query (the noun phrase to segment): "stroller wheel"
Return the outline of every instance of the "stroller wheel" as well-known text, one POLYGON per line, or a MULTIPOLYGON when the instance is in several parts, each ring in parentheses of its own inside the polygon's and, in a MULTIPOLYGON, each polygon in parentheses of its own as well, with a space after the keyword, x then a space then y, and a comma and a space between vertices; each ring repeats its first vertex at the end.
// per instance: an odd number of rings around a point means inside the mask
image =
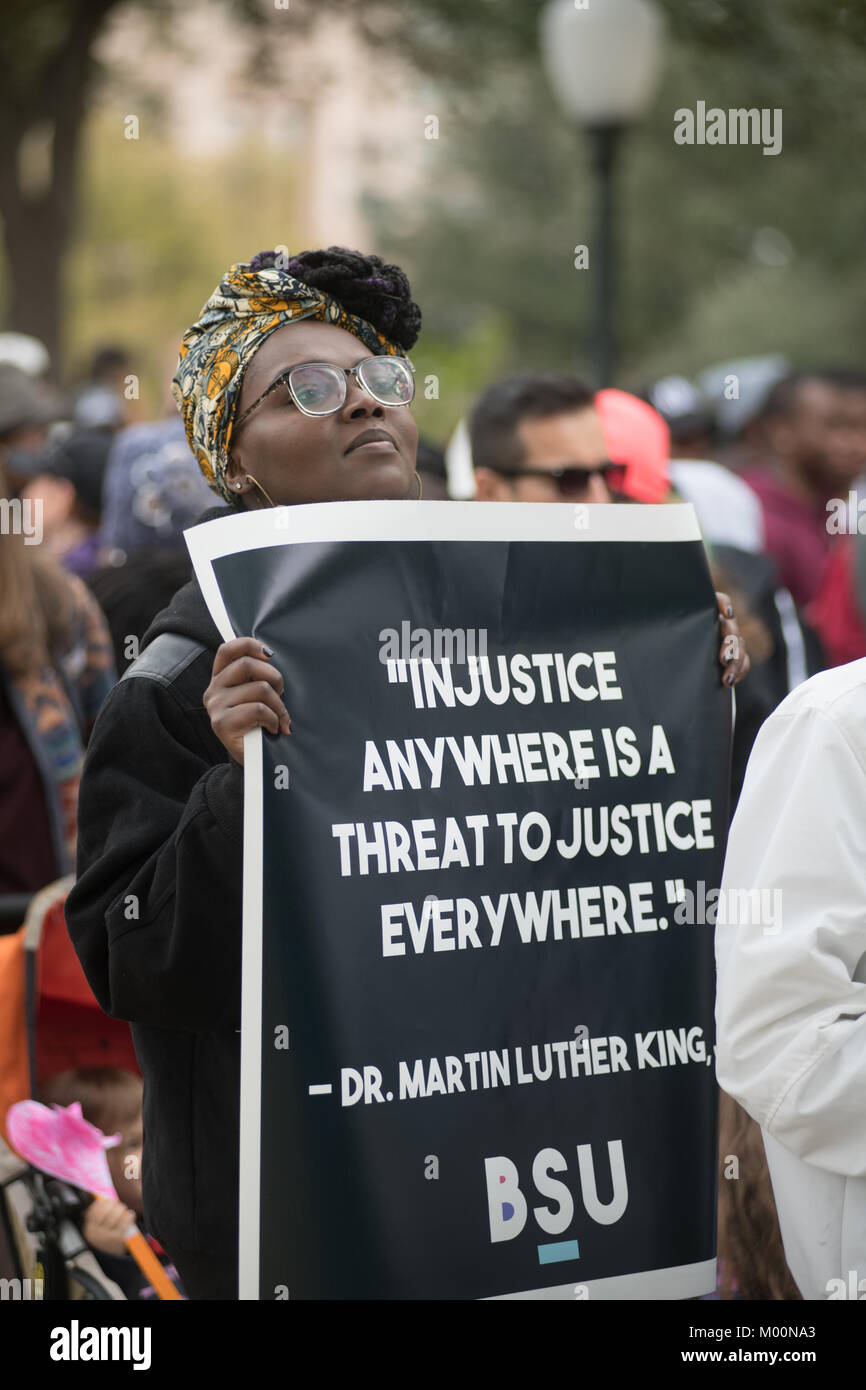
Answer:
POLYGON ((112 1301, 112 1297, 97 1278, 78 1266, 72 1266, 67 1270, 68 1279, 79 1284, 85 1290, 84 1301, 112 1301))

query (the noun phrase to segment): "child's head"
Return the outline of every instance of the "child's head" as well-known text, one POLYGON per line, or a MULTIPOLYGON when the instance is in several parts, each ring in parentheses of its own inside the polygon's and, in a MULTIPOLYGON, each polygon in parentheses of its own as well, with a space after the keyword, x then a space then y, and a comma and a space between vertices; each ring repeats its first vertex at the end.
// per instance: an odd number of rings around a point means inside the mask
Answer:
POLYGON ((40 1100, 45 1104, 68 1106, 76 1101, 80 1102, 83 1118, 109 1136, 119 1132, 122 1137, 120 1144, 106 1151, 109 1170, 119 1199, 140 1216, 142 1210, 141 1181, 142 1127, 142 1103, 143 1085, 140 1077, 124 1069, 92 1066, 67 1071, 50 1078, 40 1087, 40 1100))

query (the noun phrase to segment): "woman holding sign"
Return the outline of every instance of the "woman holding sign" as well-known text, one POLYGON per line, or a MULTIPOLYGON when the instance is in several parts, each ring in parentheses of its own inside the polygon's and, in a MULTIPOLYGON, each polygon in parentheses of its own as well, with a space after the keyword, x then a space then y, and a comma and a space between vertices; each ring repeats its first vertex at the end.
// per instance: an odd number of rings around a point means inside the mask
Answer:
MULTIPOLYGON (((93 733, 81 789, 78 880, 66 903, 68 927, 91 985, 106 1012, 130 1021, 144 1080, 143 1196, 147 1225, 170 1254, 191 1298, 235 1298, 237 1285, 240 993, 244 734, 259 726, 274 737, 291 735, 291 717, 282 700, 283 682, 263 644, 245 636, 223 644, 195 579, 182 589, 144 635, 141 655, 110 694, 93 733)), ((421 317, 403 271, 374 257, 332 247, 291 257, 267 251, 228 272, 183 340, 174 388, 191 448, 211 488, 224 500, 199 520, 236 516, 245 509, 340 500, 410 499, 421 494, 415 468, 417 430, 409 409, 414 393, 413 369, 406 355, 417 340, 421 317)), ((747 668, 731 613, 723 614, 721 661, 740 678, 747 668), (729 637, 737 638, 737 655, 731 659, 729 637)))

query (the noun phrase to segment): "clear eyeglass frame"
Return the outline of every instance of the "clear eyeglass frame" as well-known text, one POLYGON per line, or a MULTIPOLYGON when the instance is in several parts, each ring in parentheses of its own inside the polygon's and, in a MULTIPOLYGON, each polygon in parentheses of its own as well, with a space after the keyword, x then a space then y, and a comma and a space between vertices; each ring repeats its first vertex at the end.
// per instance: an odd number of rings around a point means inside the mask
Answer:
POLYGON ((346 368, 322 361, 312 361, 294 365, 275 379, 270 385, 243 413, 235 423, 233 432, 234 436, 252 412, 265 398, 282 385, 286 386, 293 403, 302 413, 313 418, 321 418, 335 413, 343 407, 348 394, 348 377, 353 377, 358 385, 379 404, 392 408, 410 405, 414 399, 415 389, 415 367, 409 358, 390 355, 378 355, 365 359, 351 368, 346 368), (323 411, 312 411, 301 403, 292 385, 292 377, 297 373, 311 367, 325 368, 334 373, 342 375, 342 396, 337 404, 323 411), (406 399, 398 401, 383 400, 364 378, 365 369, 374 364, 387 363, 403 363, 409 369, 405 379, 410 392, 406 399))

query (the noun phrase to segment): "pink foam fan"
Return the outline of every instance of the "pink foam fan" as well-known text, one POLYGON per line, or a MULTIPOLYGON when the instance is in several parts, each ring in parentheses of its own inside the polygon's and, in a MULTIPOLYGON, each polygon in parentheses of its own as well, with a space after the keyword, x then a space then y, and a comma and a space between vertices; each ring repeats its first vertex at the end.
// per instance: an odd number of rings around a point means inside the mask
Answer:
MULTIPOLYGON (((27 1099, 11 1106, 6 1116, 6 1128, 11 1145, 24 1160, 49 1175, 60 1179, 96 1196, 116 1201, 117 1195, 111 1179, 104 1151, 121 1142, 122 1135, 106 1136, 83 1118, 79 1101, 65 1107, 54 1104, 51 1108, 27 1099)), ((180 1300, 182 1296, 166 1274, 154 1253, 135 1223, 131 1223, 125 1234, 126 1247, 160 1298, 168 1300, 180 1300)))
POLYGON ((42 1171, 95 1195, 115 1200, 117 1196, 111 1178, 104 1151, 119 1143, 122 1136, 118 1134, 108 1137, 83 1118, 79 1101, 67 1107, 54 1105, 50 1108, 30 1099, 11 1105, 7 1117, 7 1131, 13 1147, 23 1159, 42 1171))

